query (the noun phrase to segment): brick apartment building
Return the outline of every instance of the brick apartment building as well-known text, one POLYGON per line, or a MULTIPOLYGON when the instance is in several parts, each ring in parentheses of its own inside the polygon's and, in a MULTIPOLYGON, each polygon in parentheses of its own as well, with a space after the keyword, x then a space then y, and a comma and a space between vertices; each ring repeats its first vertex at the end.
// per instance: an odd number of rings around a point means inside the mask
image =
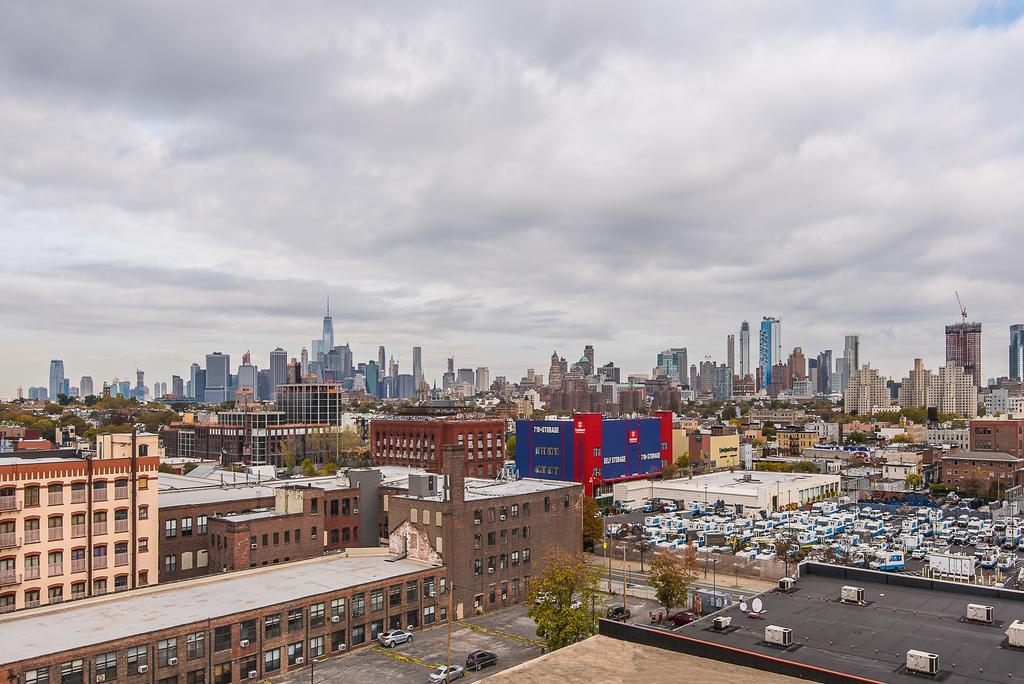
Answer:
MULTIPOLYGON (((196 486, 160 491, 160 581, 165 582, 204 576, 211 573, 268 565, 308 558, 346 548, 378 546, 381 536, 380 473, 373 469, 354 469, 336 477, 221 487, 197 480, 196 486), (305 502, 300 509, 284 492, 298 492, 305 502), (364 492, 371 505, 360 508, 360 499, 364 492)), ((176 478, 174 482, 187 482, 187 478, 176 478)))
POLYGON ((1019 458, 1024 458, 1024 419, 978 419, 969 421, 970 452, 1003 452, 1019 458))
POLYGON ((998 496, 1008 488, 1024 483, 1022 475, 1024 460, 1008 453, 967 451, 950 453, 941 457, 941 483, 954 487, 967 493, 986 496, 998 496))
POLYGON ((445 451, 445 476, 410 476, 408 495, 390 497, 390 517, 393 528, 389 543, 392 552, 428 562, 444 562, 453 596, 453 608, 456 619, 522 602, 528 594, 531 576, 541 572, 547 554, 557 550, 573 553, 582 550, 582 484, 535 479, 500 481, 464 477, 460 452, 456 448, 445 451))
POLYGON ((0 613, 145 586, 157 582, 157 493, 158 459, 154 457, 97 460, 58 452, 33 455, 0 455, 0 613))
POLYGON ((445 581, 443 568, 409 560, 392 561, 384 554, 348 558, 337 556, 202 579, 183 585, 154 586, 122 597, 99 598, 43 611, 0 617, 0 658, 8 682, 79 684, 97 682, 212 684, 262 680, 292 671, 311 669, 311 660, 372 644, 380 632, 391 628, 428 626, 448 618, 444 606, 438 604, 445 581))
POLYGON ((446 446, 458 446, 462 452, 468 476, 492 477, 503 469, 505 458, 505 434, 507 425, 505 420, 415 416, 372 420, 370 427, 370 445, 372 462, 376 465, 398 465, 422 468, 430 472, 442 473, 442 449, 446 446))

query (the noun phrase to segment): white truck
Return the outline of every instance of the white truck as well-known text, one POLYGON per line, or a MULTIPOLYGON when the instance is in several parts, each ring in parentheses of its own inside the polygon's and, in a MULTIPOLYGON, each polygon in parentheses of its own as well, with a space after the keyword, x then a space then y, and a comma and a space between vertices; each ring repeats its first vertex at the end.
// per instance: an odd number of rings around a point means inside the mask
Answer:
POLYGON ((977 558, 972 555, 967 555, 947 553, 937 553, 927 556, 930 572, 933 576, 948 577, 953 579, 964 580, 972 578, 975 574, 977 565, 977 558))

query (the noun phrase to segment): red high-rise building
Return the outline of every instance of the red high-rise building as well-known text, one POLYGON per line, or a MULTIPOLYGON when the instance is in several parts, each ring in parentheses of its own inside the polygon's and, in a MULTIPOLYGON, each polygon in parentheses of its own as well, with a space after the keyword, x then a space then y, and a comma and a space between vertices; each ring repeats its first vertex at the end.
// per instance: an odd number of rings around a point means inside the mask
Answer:
POLYGON ((972 376, 976 387, 982 387, 982 368, 981 364, 982 352, 982 323, 964 322, 945 326, 946 350, 946 361, 962 367, 966 373, 972 376))

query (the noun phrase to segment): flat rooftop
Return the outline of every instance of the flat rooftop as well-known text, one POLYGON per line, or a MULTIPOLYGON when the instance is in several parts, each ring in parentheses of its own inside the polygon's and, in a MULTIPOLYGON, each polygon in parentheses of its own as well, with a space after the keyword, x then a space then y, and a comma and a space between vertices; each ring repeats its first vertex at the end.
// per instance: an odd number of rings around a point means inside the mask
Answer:
POLYGON ((0 663, 9 663, 65 651, 266 607, 381 580, 388 580, 432 567, 412 560, 387 561, 387 555, 351 557, 332 557, 263 568, 206 579, 153 587, 59 606, 13 614, 0 618, 0 663))
POLYGON ((882 682, 921 682, 921 676, 905 672, 905 654, 910 649, 939 654, 940 673, 935 679, 944 683, 1012 681, 1011 677, 1024 676, 1024 651, 1007 647, 1005 632, 1012 620, 1024 618, 1024 592, 1001 591, 999 596, 983 596, 949 590, 944 582, 931 582, 932 589, 883 583, 887 580, 902 581, 910 578, 882 573, 859 571, 848 579, 803 573, 793 593, 783 594, 775 590, 762 595, 763 617, 751 618, 734 606, 721 613, 731 616, 736 631, 721 634, 710 629, 710 620, 703 620, 678 630, 679 635, 882 682), (785 650, 764 643, 764 628, 770 624, 793 629, 793 646, 785 650), (968 602, 994 606, 995 625, 964 622, 968 602), (866 605, 848 605, 838 601, 843 585, 864 587, 866 605))
POLYGON ((1016 462, 1022 460, 1006 452, 960 451, 961 452, 945 453, 940 457, 944 460, 970 460, 997 461, 1016 462))
POLYGON ((302 515, 298 512, 292 514, 288 514, 274 510, 264 510, 262 511, 256 511, 241 513, 223 515, 218 517, 229 522, 245 522, 286 516, 287 515, 302 515))
POLYGON ((488 677, 486 682, 517 684, 544 684, 557 681, 622 682, 632 684, 640 682, 699 681, 703 684, 767 684, 798 682, 802 680, 727 663, 597 635, 585 640, 531 660, 488 677))
POLYGON ((187 489, 159 490, 158 505, 162 509, 185 505, 207 504, 228 503, 257 498, 265 498, 271 503, 276 497, 275 488, 263 485, 231 485, 223 487, 215 486, 203 486, 187 489))
MULTIPOLYGON (((571 487, 580 487, 578 483, 529 478, 509 481, 501 481, 479 478, 465 478, 465 501, 481 500, 500 497, 518 496, 549 491, 555 491, 571 487)), ((427 497, 413 497, 406 495, 401 495, 420 500, 441 501, 442 493, 427 497)))
MULTIPOLYGON (((655 482, 657 489, 672 489, 689 492, 703 492, 706 486, 709 493, 731 493, 752 496, 762 489, 774 489, 777 485, 794 486, 813 486, 840 481, 838 474, 805 473, 787 473, 763 471, 737 471, 732 472, 724 471, 695 476, 691 478, 680 478, 655 482), (750 475, 750 480, 743 480, 745 475, 750 475)), ((638 489, 651 486, 650 481, 638 480, 626 485, 638 489)))

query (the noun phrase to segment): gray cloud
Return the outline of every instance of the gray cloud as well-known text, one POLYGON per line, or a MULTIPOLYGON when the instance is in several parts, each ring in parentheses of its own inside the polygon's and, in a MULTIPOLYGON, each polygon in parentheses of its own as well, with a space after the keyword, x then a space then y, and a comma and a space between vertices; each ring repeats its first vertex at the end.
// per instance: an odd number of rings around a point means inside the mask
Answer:
POLYGON ((863 355, 889 373, 902 375, 917 355, 940 365, 942 324, 956 319, 954 288, 986 327, 986 375, 1005 374, 1005 327, 1024 318, 1016 297, 1024 124, 1017 75, 1024 58, 1024 24, 970 2, 824 3, 794 1, 776 3, 529 3, 512 6, 404 3, 176 4, 4 5, 0 12, 0 220, 8 260, 0 278, 1 395, 19 385, 44 384, 48 358, 64 358, 70 375, 124 376, 133 358, 162 380, 211 349, 264 353, 279 344, 294 353, 318 333, 323 296, 330 290, 339 338, 352 342, 358 359, 373 357, 378 343, 396 351, 422 343, 429 376, 440 370, 444 354, 518 378, 527 366, 545 368, 551 347, 572 358, 587 341, 630 371, 647 371, 660 347, 685 344, 693 357, 724 355, 725 335, 764 314, 784 316, 784 344, 810 351, 841 347, 844 332, 861 331, 863 355))

